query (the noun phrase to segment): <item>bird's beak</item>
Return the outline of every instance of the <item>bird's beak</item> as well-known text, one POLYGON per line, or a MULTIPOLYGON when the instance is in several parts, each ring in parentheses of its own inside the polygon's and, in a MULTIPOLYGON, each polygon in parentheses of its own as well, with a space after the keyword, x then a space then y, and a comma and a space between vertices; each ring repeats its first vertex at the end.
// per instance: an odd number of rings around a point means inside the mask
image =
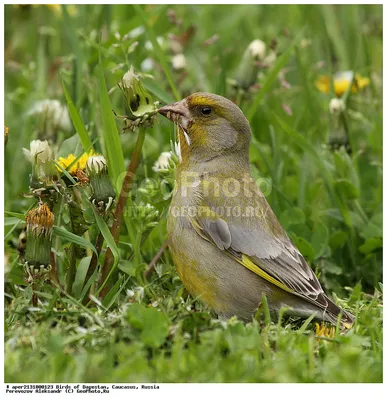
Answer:
POLYGON ((189 109, 187 105, 186 100, 182 100, 182 101, 171 104, 161 107, 158 111, 159 113, 167 118, 176 124, 181 126, 183 129, 187 130, 191 122, 191 115, 189 109))

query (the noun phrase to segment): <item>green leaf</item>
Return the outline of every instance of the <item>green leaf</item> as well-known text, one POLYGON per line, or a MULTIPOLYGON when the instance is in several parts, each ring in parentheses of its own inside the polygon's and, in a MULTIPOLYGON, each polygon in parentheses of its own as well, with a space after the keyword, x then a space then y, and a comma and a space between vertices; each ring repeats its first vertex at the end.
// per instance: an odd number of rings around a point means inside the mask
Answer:
POLYGON ((382 239, 380 238, 368 238, 363 245, 359 247, 360 252, 361 252, 364 254, 369 254, 377 251, 382 248, 382 239))
POLYGON ((9 211, 4 211, 4 213, 12 217, 14 217, 20 220, 24 221, 26 217, 26 215, 22 213, 18 213, 9 211))
POLYGON ((7 218, 4 218, 4 226, 7 226, 17 224, 22 221, 22 219, 15 217, 11 217, 7 218))
POLYGON ((102 63, 102 59, 100 54, 99 63, 97 67, 97 76, 98 88, 100 103, 100 109, 103 127, 103 135, 109 170, 109 174, 118 192, 120 191, 119 182, 120 182, 119 177, 121 173, 125 171, 125 166, 121 143, 121 142, 116 124, 106 85, 102 63))
POLYGON ((5 273, 4 277, 5 281, 10 283, 13 285, 25 285, 26 283, 25 279, 24 278, 23 269, 21 265, 20 266, 20 261, 19 257, 16 257, 15 259, 9 267, 9 272, 5 273))
POLYGON ((93 283, 95 282, 98 276, 98 269, 96 268, 93 273, 88 280, 84 285, 81 293, 79 297, 79 299, 83 299, 93 283))
MULTIPOLYGON (((55 165, 60 169, 61 173, 63 173, 70 181, 73 185, 76 185, 77 183, 74 178, 70 175, 68 171, 65 169, 59 164, 55 161, 54 160, 55 165)), ((75 159, 73 163, 71 163, 69 167, 75 162, 75 159)))
POLYGON ((354 303, 355 303, 361 299, 362 295, 362 287, 361 282, 358 282, 354 287, 351 294, 348 302, 349 304, 354 303))
POLYGON ((126 286, 130 278, 131 277, 128 277, 122 276, 114 285, 109 291, 104 298, 102 302, 102 303, 106 310, 110 308, 115 302, 117 298, 122 291, 126 286))
POLYGON ((92 256, 88 256, 81 259, 77 267, 76 273, 73 285, 72 290, 74 297, 79 298, 82 292, 82 289, 85 283, 84 281, 86 277, 87 273, 90 263, 92 256))
POLYGON ((53 232, 55 235, 60 237, 68 241, 76 244, 80 246, 80 247, 89 248, 95 253, 97 254, 96 250, 93 244, 89 241, 81 237, 70 232, 64 228, 56 226, 53 227, 53 232))
POLYGON ((300 237, 296 237, 294 241, 295 246, 296 246, 307 261, 310 262, 315 258, 315 252, 312 246, 309 241, 308 241, 304 238, 300 237))
POLYGON ((324 274, 328 273, 336 275, 340 275, 343 273, 343 269, 341 267, 334 263, 326 259, 322 259, 320 265, 319 263, 319 268, 324 274))
POLYGON ((92 143, 85 126, 76 107, 73 102, 69 94, 65 83, 62 78, 62 84, 63 90, 67 103, 71 119, 78 134, 85 152, 90 150, 92 147, 92 143))
POLYGON ((337 193, 343 197, 341 198, 348 200, 352 200, 358 198, 359 194, 358 190, 349 180, 345 179, 337 179, 334 183, 334 187, 337 193))
POLYGON ((67 42, 70 44, 71 50, 74 54, 73 67, 74 72, 73 77, 73 89, 74 87, 73 95, 78 106, 82 104, 82 100, 85 95, 84 89, 84 72, 83 68, 84 62, 84 58, 85 51, 82 47, 83 42, 79 40, 78 33, 78 26, 76 26, 76 19, 70 16, 67 7, 69 6, 61 4, 61 8, 63 17, 61 20, 64 31, 67 37, 67 42))
POLYGON ((332 250, 333 251, 344 246, 347 240, 348 236, 347 232, 346 232, 339 230, 332 233, 329 239, 329 244, 332 250))
POLYGON ((4 241, 5 241, 10 237, 13 232, 19 225, 22 221, 23 220, 17 220, 13 226, 12 226, 4 237, 4 241))
POLYGON ((102 234, 108 246, 111 250, 114 258, 114 262, 112 267, 108 275, 105 280, 99 288, 96 294, 100 293, 103 288, 110 278, 115 269, 118 264, 119 260, 119 252, 118 248, 110 231, 104 220, 97 212, 93 206, 94 216, 100 231, 102 234))
POLYGON ((304 333, 309 325, 316 315, 318 313, 314 313, 307 319, 306 319, 298 331, 300 333, 304 333))
POLYGON ((271 319, 270 312, 268 304, 267 297, 263 294, 261 298, 262 308, 263 306, 264 321, 266 326, 269 326, 271 322, 271 319))
POLYGON ((137 263, 136 265, 133 261, 127 260, 120 260, 118 264, 118 268, 125 273, 131 276, 135 276, 137 267, 137 263))
POLYGON ((324 253, 325 249, 328 247, 329 235, 329 231, 327 227, 322 223, 317 221, 314 225, 311 238, 311 244, 315 252, 315 257, 321 257, 324 253))
POLYGON ((119 256, 119 250, 109 229, 102 217, 98 214, 96 210, 93 209, 95 218, 98 226, 107 244, 110 248, 112 252, 115 259, 115 266, 118 262, 119 256))
POLYGON ((305 216, 304 212, 300 209, 296 207, 292 207, 294 208, 288 208, 282 212, 279 219, 284 228, 284 229, 288 229, 291 225, 301 224, 305 224, 305 216))
POLYGON ((382 217, 382 213, 376 213, 371 219, 360 233, 360 236, 366 239, 373 237, 381 237, 383 236, 382 217))
POLYGON ((168 322, 163 313, 154 308, 147 308, 140 304, 134 304, 129 307, 127 315, 128 321, 132 326, 140 331, 140 338, 145 345, 154 348, 160 347, 164 342, 169 333, 168 322))
POLYGON ((144 87, 162 101, 168 104, 174 102, 174 99, 166 92, 152 79, 148 78, 145 78, 141 80, 144 87))

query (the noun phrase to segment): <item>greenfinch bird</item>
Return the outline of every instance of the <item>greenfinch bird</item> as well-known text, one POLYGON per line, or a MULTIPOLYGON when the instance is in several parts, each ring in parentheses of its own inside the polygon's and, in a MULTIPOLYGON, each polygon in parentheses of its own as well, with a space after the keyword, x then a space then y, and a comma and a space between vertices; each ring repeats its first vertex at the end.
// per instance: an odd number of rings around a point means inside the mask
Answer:
POLYGON ((250 173, 249 152, 251 137, 250 125, 240 108, 228 99, 214 94, 200 92, 193 94, 178 102, 162 107, 157 111, 177 125, 180 145, 180 162, 176 170, 176 181, 168 216, 167 229, 169 246, 175 266, 183 284, 191 295, 199 298, 216 312, 219 317, 228 318, 234 315, 242 319, 250 319, 261 302, 262 295, 266 296, 270 312, 277 313, 284 306, 291 315, 308 317, 314 314, 315 318, 335 324, 340 313, 342 326, 351 327, 355 318, 350 313, 341 309, 326 296, 316 276, 300 252, 290 240, 250 173))

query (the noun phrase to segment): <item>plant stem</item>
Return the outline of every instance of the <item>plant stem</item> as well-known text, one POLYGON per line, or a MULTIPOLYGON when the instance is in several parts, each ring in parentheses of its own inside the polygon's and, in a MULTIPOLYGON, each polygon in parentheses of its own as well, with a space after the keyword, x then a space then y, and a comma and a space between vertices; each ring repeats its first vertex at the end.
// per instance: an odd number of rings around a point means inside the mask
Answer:
MULTIPOLYGON (((102 233, 99 233, 98 237, 97 238, 95 246, 97 253, 97 254, 93 252, 93 253, 87 273, 84 282, 87 283, 90 278, 94 273, 97 265, 99 255, 101 251, 104 240, 102 233)), ((85 295, 83 299, 83 304, 86 305, 88 301, 90 292, 91 290, 91 286, 85 295)))
POLYGON ((154 257, 148 265, 148 267, 144 274, 145 278, 148 279, 149 279, 151 273, 154 269, 157 263, 161 257, 164 251, 168 246, 168 241, 166 240, 158 251, 154 257))
POLYGON ((71 244, 69 250, 69 267, 67 272, 66 281, 66 290, 70 295, 72 292, 72 286, 74 282, 76 271, 76 263, 75 248, 75 244, 71 244))
MULTIPOLYGON (((134 150, 125 176, 116 208, 115 217, 111 231, 111 232, 116 244, 118 241, 123 219, 123 215, 125 206, 130 193, 132 183, 141 158, 142 148, 144 142, 146 130, 140 126, 134 150)), ((111 249, 108 248, 102 269, 101 278, 98 286, 102 285, 105 280, 108 276, 113 263, 113 255, 111 249)), ((101 298, 104 298, 108 290, 108 285, 105 285, 100 294, 101 298)))
POLYGON ((51 251, 50 256, 50 263, 52 268, 50 274, 50 278, 55 281, 58 285, 60 284, 56 262, 55 256, 54 252, 51 251))
MULTIPOLYGON (((75 200, 70 204, 74 204, 74 206, 70 208, 70 222, 72 234, 73 233, 80 236, 84 234, 86 228, 84 228, 84 222, 81 205, 82 201, 81 194, 77 188, 73 187, 72 190, 73 196, 75 200)), ((72 294, 72 288, 74 281, 76 273, 76 268, 77 256, 79 248, 80 247, 75 244, 70 245, 69 266, 67 273, 66 280, 66 289, 69 294, 72 294)))

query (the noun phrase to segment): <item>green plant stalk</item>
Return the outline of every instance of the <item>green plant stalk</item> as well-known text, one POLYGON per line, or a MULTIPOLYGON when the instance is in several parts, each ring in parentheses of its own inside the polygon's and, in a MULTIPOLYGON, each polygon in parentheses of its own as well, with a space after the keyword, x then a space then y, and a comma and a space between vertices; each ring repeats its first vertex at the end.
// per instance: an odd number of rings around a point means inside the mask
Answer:
POLYGON ((49 39, 48 35, 44 33, 40 33, 39 38, 37 52, 37 71, 36 88, 37 92, 42 95, 46 95, 47 89, 47 76, 48 72, 47 61, 49 59, 48 50, 48 43, 49 39))
MULTIPOLYGON (((54 213, 57 225, 60 226, 61 222, 64 201, 62 197, 55 205, 53 209, 53 213, 54 213)), ((64 280, 63 279, 64 275, 63 266, 61 262, 57 262, 59 263, 55 263, 55 272, 57 276, 58 281, 58 285, 63 284, 64 280)), ((53 248, 55 249, 59 249, 61 244, 61 239, 59 236, 55 236, 55 238, 53 241, 53 248)), ((51 253, 51 257, 55 260, 55 254, 51 253)))
MULTIPOLYGON (((88 270, 86 276, 85 281, 83 282, 87 283, 88 281, 94 273, 97 266, 98 261, 98 257, 101 251, 104 240, 102 233, 99 233, 98 237, 97 238, 95 246, 97 253, 93 253, 88 270)), ((89 299, 89 293, 93 293, 93 289, 94 283, 88 290, 85 295, 82 301, 83 304, 86 305, 89 299)))
MULTIPOLYGON (((70 294, 72 293, 72 289, 76 273, 76 265, 77 255, 79 248, 75 243, 72 243, 70 247, 69 263, 69 267, 67 272, 66 283, 67 292, 70 294)), ((76 214, 74 209, 70 207, 70 212, 69 212, 71 228, 72 233, 76 234, 80 236, 85 232, 81 222, 79 222, 79 217, 83 215, 76 214)), ((82 201, 81 195, 79 191, 74 187, 72 188, 75 200, 75 203, 81 207, 82 201)))
POLYGON ((158 251, 151 261, 148 265, 148 267, 144 273, 144 276, 147 281, 149 279, 152 272, 154 270, 157 263, 160 259, 163 253, 168 246, 168 242, 169 241, 165 240, 162 246, 158 251))
MULTIPOLYGON (((140 126, 135 146, 127 172, 124 179, 117 204, 114 223, 111 229, 111 233, 114 239, 115 243, 118 243, 119 236, 122 224, 124 211, 127 200, 129 196, 131 186, 135 176, 136 171, 139 166, 146 130, 140 126)), ((100 286, 103 286, 100 295, 103 299, 107 292, 108 288, 106 285, 111 269, 113 262, 113 255, 110 247, 107 251, 101 273, 100 286)))
POLYGON ((51 251, 50 256, 50 264, 52 269, 51 270, 49 275, 51 280, 53 280, 58 284, 60 284, 58 272, 55 256, 54 252, 51 251))
POLYGON ((74 282, 76 271, 76 265, 75 248, 75 244, 71 244, 70 246, 69 253, 69 265, 66 278, 66 290, 70 295, 72 292, 72 287, 74 282))
MULTIPOLYGON (((70 116, 74 126, 78 134, 85 152, 87 152, 93 147, 93 143, 92 143, 88 133, 80 115, 70 96, 66 85, 64 80, 62 78, 62 84, 63 92, 65 96, 70 116)), ((74 162, 75 164, 75 159, 74 162)))
POLYGON ((62 4, 61 8, 63 16, 62 24, 63 22, 64 31, 75 57, 74 56, 73 65, 74 74, 73 77, 73 97, 75 100, 75 104, 79 107, 82 103, 84 95, 83 84, 83 67, 85 55, 84 49, 82 49, 81 44, 82 42, 78 40, 78 30, 74 18, 71 18, 68 12, 67 5, 62 4))

